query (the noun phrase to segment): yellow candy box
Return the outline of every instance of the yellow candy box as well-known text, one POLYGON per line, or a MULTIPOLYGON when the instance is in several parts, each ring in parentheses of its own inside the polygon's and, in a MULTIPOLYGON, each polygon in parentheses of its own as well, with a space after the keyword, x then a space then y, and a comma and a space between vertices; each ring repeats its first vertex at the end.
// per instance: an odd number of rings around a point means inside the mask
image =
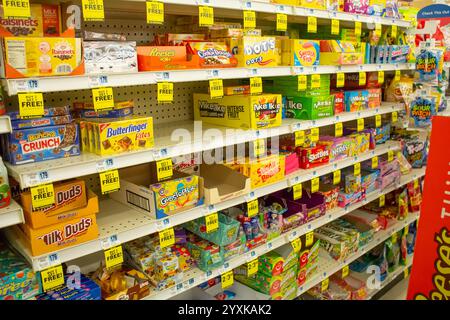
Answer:
POLYGON ((244 175, 250 177, 251 181, 251 189, 274 183, 284 178, 285 174, 285 157, 282 155, 271 155, 266 157, 255 160, 247 159, 245 163, 242 166, 241 170, 244 175))
POLYGON ((237 56, 239 68, 240 67, 257 68, 278 66, 281 61, 281 57, 277 42, 276 37, 267 37, 245 36, 238 39, 238 51, 237 56))

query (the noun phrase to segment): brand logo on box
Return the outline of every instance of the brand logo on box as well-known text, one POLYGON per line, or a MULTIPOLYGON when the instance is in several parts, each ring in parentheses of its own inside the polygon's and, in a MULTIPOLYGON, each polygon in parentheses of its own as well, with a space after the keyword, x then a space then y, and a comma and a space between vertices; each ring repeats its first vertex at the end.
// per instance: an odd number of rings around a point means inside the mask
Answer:
POLYGON ((65 225, 62 230, 54 230, 38 238, 39 240, 43 240, 46 245, 50 245, 61 242, 68 239, 73 238, 83 233, 87 232, 90 227, 92 226, 93 222, 91 218, 82 218, 79 222, 72 224, 65 225))

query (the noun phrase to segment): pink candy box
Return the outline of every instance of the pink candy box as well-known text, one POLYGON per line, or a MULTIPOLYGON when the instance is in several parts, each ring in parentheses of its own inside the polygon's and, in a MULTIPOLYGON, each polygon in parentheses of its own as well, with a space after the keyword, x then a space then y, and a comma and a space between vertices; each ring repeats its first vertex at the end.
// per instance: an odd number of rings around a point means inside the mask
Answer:
POLYGON ((367 14, 367 13, 369 6, 369 0, 345 0, 344 3, 344 11, 346 12, 360 14, 367 14))
POLYGON ((296 171, 299 170, 299 158, 296 152, 293 152, 293 153, 285 155, 285 175, 287 175, 296 171))
POLYGON ((323 136, 318 143, 320 145, 328 145, 330 150, 330 162, 341 160, 345 159, 350 156, 350 151, 355 148, 353 147, 354 142, 351 138, 345 137, 340 137, 338 138, 330 136, 323 136))

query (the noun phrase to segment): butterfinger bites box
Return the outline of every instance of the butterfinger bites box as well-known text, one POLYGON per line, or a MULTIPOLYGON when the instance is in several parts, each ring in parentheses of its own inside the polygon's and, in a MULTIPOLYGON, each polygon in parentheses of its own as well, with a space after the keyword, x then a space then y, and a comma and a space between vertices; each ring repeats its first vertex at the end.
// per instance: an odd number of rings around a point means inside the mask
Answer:
POLYGON ((257 37, 246 36, 239 38, 238 51, 237 57, 239 66, 240 67, 259 68, 262 67, 271 67, 278 66, 281 61, 280 53, 276 45, 276 37, 257 37))
POLYGON ((211 99, 208 94, 194 94, 194 116, 195 120, 200 120, 206 123, 217 125, 243 129, 258 129, 276 127, 281 125, 282 111, 282 96, 278 94, 242 95, 226 96, 220 99, 211 99))
POLYGON ((242 173, 247 176, 251 178, 251 189, 270 184, 278 181, 284 178, 285 168, 285 157, 282 155, 270 155, 270 156, 253 160, 247 159, 245 164, 242 165, 243 170, 242 173))

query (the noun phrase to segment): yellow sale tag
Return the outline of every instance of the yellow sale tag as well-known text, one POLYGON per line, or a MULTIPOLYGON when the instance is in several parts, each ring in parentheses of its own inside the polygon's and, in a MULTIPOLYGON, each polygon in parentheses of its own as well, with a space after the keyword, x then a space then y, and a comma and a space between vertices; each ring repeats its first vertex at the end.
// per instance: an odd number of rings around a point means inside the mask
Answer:
POLYGON ((253 142, 253 147, 254 155, 255 157, 259 157, 265 155, 266 153, 265 143, 264 139, 258 139, 254 141, 253 142))
POLYGON ((311 131, 311 136, 310 138, 311 142, 315 142, 319 141, 320 133, 319 128, 312 128, 311 131))
POLYGON ((385 205, 385 195, 381 195, 379 198, 379 207, 384 207, 385 205))
POLYGON ((376 128, 377 128, 381 127, 382 121, 381 115, 376 115, 375 118, 375 122, 376 128))
POLYGON ((164 159, 156 162, 157 172, 157 177, 158 181, 162 181, 171 178, 173 175, 173 166, 172 159, 170 158, 168 159, 164 159))
POLYGON ((51 184, 39 185, 41 186, 32 187, 30 191, 31 191, 32 203, 33 210, 39 210, 50 207, 55 204, 55 197, 54 188, 53 184, 49 183, 51 184))
POLYGON ((416 179, 414 181, 413 187, 414 185, 414 189, 420 188, 419 187, 419 181, 420 180, 416 179))
POLYGON ((305 75, 299 75, 298 78, 298 91, 305 91, 307 88, 307 76, 305 75))
POLYGON ((44 101, 42 93, 19 93, 18 95, 19 111, 19 115, 21 119, 37 118, 44 116, 44 101))
POLYGON ((297 200, 301 198, 302 198, 302 184, 300 183, 293 186, 293 200, 297 200))
POLYGON ((308 34, 309 33, 317 33, 317 18, 313 16, 308 16, 307 27, 308 34))
POLYGON ((401 72, 400 70, 396 70, 395 73, 395 81, 400 81, 401 76, 401 72))
POLYGON ((108 269, 112 269, 122 264, 124 260, 123 253, 122 245, 118 245, 118 246, 113 247, 104 251, 106 268, 108 269))
POLYGON ((221 281, 223 290, 224 289, 229 287, 233 285, 234 281, 233 269, 221 275, 221 281))
POLYGON ((343 134, 343 123, 341 122, 335 124, 335 137, 341 137, 343 134))
POLYGON ((297 131, 293 134, 295 134, 295 145, 296 147, 301 146, 303 146, 305 142, 305 132, 302 130, 298 131, 297 131))
POLYGON ((256 216, 259 212, 259 203, 258 199, 257 199, 247 202, 247 216, 250 218, 256 216))
POLYGON ((354 166, 354 175, 356 176, 360 175, 361 171, 361 163, 355 163, 354 166))
POLYGON ((342 278, 344 278, 348 276, 349 274, 349 266, 347 265, 343 267, 342 272, 342 278))
POLYGON ((357 119, 357 131, 360 132, 364 130, 364 118, 361 118, 357 119))
POLYGON ((378 71, 378 84, 383 84, 384 82, 384 71, 378 71))
POLYGON ((319 74, 313 74, 311 77, 311 87, 312 89, 316 89, 320 88, 321 82, 321 75, 319 74))
POLYGON ((409 226, 406 226, 404 229, 403 235, 404 234, 406 237, 408 235, 409 231, 409 226))
POLYGON ((218 215, 217 213, 213 213, 206 216, 205 217, 206 232, 209 233, 217 231, 219 228, 219 222, 218 215))
POLYGON ((222 98, 224 94, 223 87, 223 80, 221 79, 211 79, 209 82, 210 97, 213 99, 216 98, 222 98))
POLYGON ((359 72, 359 86, 363 86, 366 85, 366 72, 359 72))
POLYGON ((254 11, 246 10, 244 12, 243 10, 244 25, 244 29, 255 29, 256 27, 256 14, 254 11))
POLYGON ((297 238, 291 241, 291 245, 295 253, 298 253, 301 249, 301 239, 299 238, 297 238))
POLYGON ((324 292, 328 289, 329 285, 329 278, 327 278, 321 282, 321 291, 324 292))
POLYGON ((85 21, 104 21, 104 9, 103 0, 82 0, 82 3, 83 17, 85 21))
POLYGON ((392 25, 392 28, 391 37, 396 38, 397 36, 398 30, 397 25, 392 25))
POLYGON ((201 27, 205 27, 212 26, 214 23, 214 11, 212 7, 204 6, 199 6, 199 26, 201 27))
POLYGON ((379 156, 376 156, 372 158, 372 169, 374 169, 378 168, 378 162, 379 164, 378 157, 379 156))
POLYGON ((382 32, 382 28, 381 24, 376 24, 375 27, 375 32, 376 36, 380 37, 382 32))
POLYGON ((173 83, 169 82, 158 82, 157 85, 157 99, 158 103, 172 103, 173 101, 174 87, 173 83))
POLYGON ((334 35, 339 35, 339 30, 340 26, 339 24, 339 20, 335 19, 332 19, 331 22, 331 34, 334 35))
POLYGON ((99 111, 110 110, 114 109, 114 97, 113 88, 109 87, 106 87, 102 88, 96 88, 92 89, 92 94, 94 107, 95 111, 99 111))
POLYGON ((343 73, 337 73, 337 77, 336 84, 337 87, 344 87, 345 83, 345 74, 343 73))
POLYGON ((362 25, 361 22, 356 21, 355 24, 355 36, 359 37, 360 36, 361 36, 362 29, 362 25))
POLYGON ((41 275, 42 287, 43 291, 46 292, 64 285, 65 281, 64 278, 63 269, 61 264, 59 264, 59 265, 48 268, 44 270, 40 271, 41 275))
POLYGON ((159 232, 159 236, 160 244, 161 248, 163 249, 167 247, 171 246, 175 244, 175 236, 173 227, 159 232))
POLYGON ((388 162, 392 162, 394 159, 394 152, 391 150, 389 150, 388 153, 388 162))
POLYGON ((391 239, 393 243, 396 243, 398 239, 397 232, 394 232, 392 235, 391 239))
POLYGON ((146 1, 147 23, 150 24, 163 24, 164 22, 164 4, 161 2, 154 0, 150 1, 146 1))
POLYGON ((314 193, 319 191, 320 183, 319 177, 312 179, 311 182, 311 192, 314 193))
POLYGON ((111 170, 109 171, 102 172, 99 174, 100 178, 100 183, 102 194, 106 194, 114 192, 119 190, 120 188, 120 184, 119 171, 117 170, 111 170))
POLYGON ((396 112, 392 112, 392 123, 394 123, 394 124, 398 122, 398 112, 394 111, 396 112))
POLYGON ((260 94, 263 92, 262 85, 262 81, 261 77, 254 77, 250 78, 250 92, 252 95, 255 94, 260 94))
POLYGON ((337 170, 333 172, 333 184, 336 185, 340 184, 341 180, 341 170, 337 170))
POLYGON ((313 244, 314 240, 314 233, 312 232, 310 232, 306 234, 305 246, 308 247, 309 247, 313 244))
POLYGON ((404 273, 404 278, 407 278, 409 275, 409 268, 405 268, 404 273))
POLYGON ((278 13, 277 15, 277 19, 276 30, 279 31, 286 31, 287 29, 287 15, 282 13, 278 13))
POLYGON ((258 271, 258 267, 259 263, 258 258, 256 259, 251 261, 247 263, 247 276, 251 276, 257 273, 258 271))
POLYGON ((30 18, 31 16, 31 12, 29 0, 16 0, 18 1, 3 0, 3 9, 5 18, 13 17, 14 18, 30 18))

